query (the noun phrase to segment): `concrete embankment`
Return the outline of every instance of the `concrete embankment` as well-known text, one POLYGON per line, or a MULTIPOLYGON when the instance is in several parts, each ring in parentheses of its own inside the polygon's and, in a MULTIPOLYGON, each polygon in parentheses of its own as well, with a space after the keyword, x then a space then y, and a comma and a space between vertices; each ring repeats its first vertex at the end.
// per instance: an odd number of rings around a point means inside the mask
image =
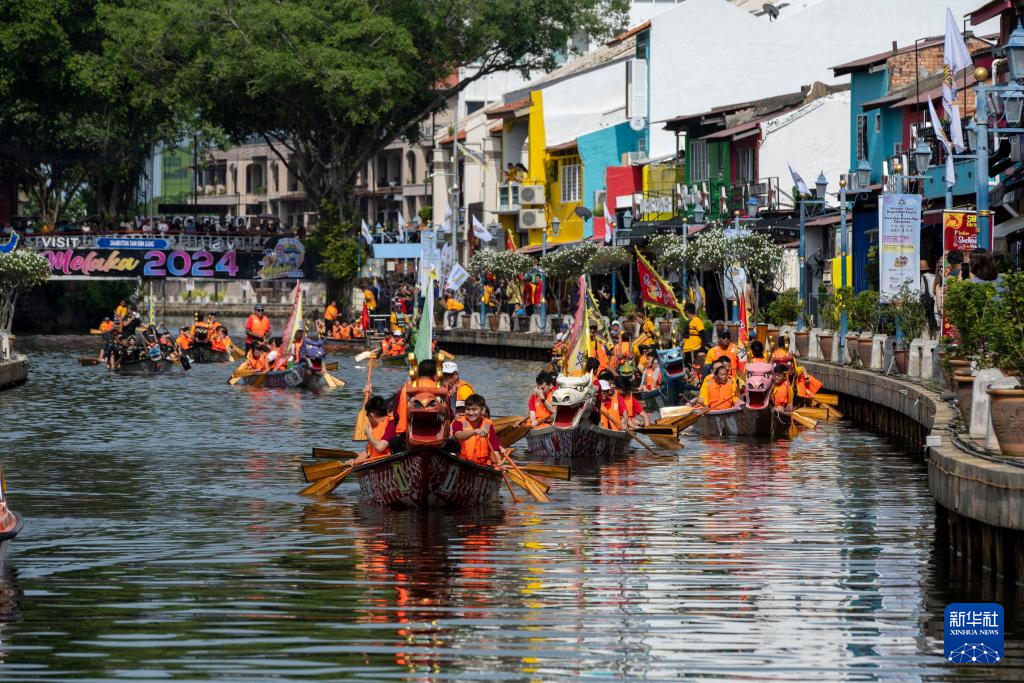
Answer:
POLYGON ((12 359, 4 361, 0 361, 0 390, 18 385, 26 381, 28 373, 29 362, 26 356, 15 353, 12 359))

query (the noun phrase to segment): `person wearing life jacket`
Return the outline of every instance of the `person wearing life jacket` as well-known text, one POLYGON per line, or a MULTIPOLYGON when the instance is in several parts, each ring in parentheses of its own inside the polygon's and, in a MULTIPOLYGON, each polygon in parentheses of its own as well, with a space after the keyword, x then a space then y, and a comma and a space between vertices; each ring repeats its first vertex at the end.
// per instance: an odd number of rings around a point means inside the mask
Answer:
POLYGON ((346 321, 339 326, 339 338, 343 340, 352 340, 352 327, 350 323, 346 321))
POLYGON ((764 349, 764 345, 758 340, 755 339, 750 343, 749 348, 748 363, 768 363, 769 361, 764 349))
POLYGON ((335 320, 329 332, 329 339, 345 339, 342 335, 343 324, 336 320, 335 320))
POLYGON ((608 352, 604 344, 596 338, 598 332, 596 324, 590 324, 590 347, 588 350, 588 356, 597 360, 599 371, 608 369, 610 365, 608 352))
POLYGON ((263 305, 257 304, 254 308, 254 312, 248 317, 245 324, 246 336, 246 351, 250 350, 254 344, 266 342, 270 336, 271 326, 269 318, 265 315, 263 305))
POLYGON ((364 339, 364 331, 361 322, 357 320, 352 325, 352 339, 364 339))
POLYGON ((353 461, 353 466, 369 461, 386 457, 391 454, 390 442, 396 435, 396 428, 394 420, 388 413, 385 399, 381 396, 375 395, 370 397, 364 407, 368 420, 365 435, 367 442, 366 450, 353 461))
POLYGON ((417 368, 417 378, 407 381, 398 392, 394 414, 396 425, 396 433, 401 436, 406 433, 408 426, 408 396, 410 389, 418 387, 426 387, 437 388, 436 372, 437 368, 435 360, 426 359, 419 362, 417 368))
POLYGON ((262 345, 254 345, 246 355, 246 365, 248 369, 254 372, 266 372, 268 369, 268 363, 267 356, 262 345))
POLYGON ((711 348, 707 353, 705 360, 705 365, 714 365, 715 361, 725 358, 729 363, 729 373, 734 378, 740 375, 742 370, 736 345, 731 343, 729 330, 721 332, 717 345, 711 348))
POLYGON ((462 458, 481 465, 488 465, 497 466, 498 462, 496 454, 500 452, 501 445, 491 420, 483 415, 487 406, 484 398, 480 395, 474 393, 467 397, 465 404, 466 415, 455 419, 452 425, 452 436, 461 446, 460 454, 462 458))
POLYGON ((181 351, 188 351, 192 345, 192 338, 190 329, 187 327, 181 327, 175 342, 181 351))
POLYGON ((551 403, 551 398, 555 385, 555 379, 553 375, 543 371, 536 376, 536 386, 529 398, 528 410, 531 426, 535 428, 548 423, 552 421, 553 413, 553 407, 551 403))
POLYGON ((771 352, 770 360, 772 363, 785 365, 791 380, 795 373, 796 363, 794 355, 789 350, 788 336, 784 334, 779 334, 777 338, 776 348, 771 352))
POLYGON ((781 412, 788 413, 792 412, 794 405, 794 391, 792 385, 788 380, 789 368, 784 364, 779 363, 775 365, 774 372, 774 379, 771 394, 771 402, 774 408, 781 412))
POLYGON ((451 403, 453 408, 453 413, 461 415, 464 411, 464 405, 467 398, 476 392, 471 384, 461 380, 457 364, 453 361, 445 361, 442 365, 442 385, 448 389, 451 403))
POLYGON ((218 325, 209 338, 211 349, 216 352, 228 352, 230 347, 230 341, 226 334, 226 329, 222 326, 218 325))
POLYGON ((104 317, 100 324, 98 329, 102 332, 108 332, 114 329, 114 324, 110 317, 104 317))
POLYGON ((724 358, 718 360, 713 366, 713 372, 704 382, 700 390, 696 403, 703 406, 707 411, 718 411, 732 408, 740 399, 740 394, 738 380, 730 371, 729 362, 724 358))
POLYGON ((328 328, 332 325, 334 321, 338 319, 339 311, 335 300, 332 300, 326 307, 323 318, 325 324, 328 328))
POLYGON ((659 362, 656 353, 651 352, 646 356, 647 360, 641 378, 640 389, 645 392, 659 389, 661 385, 662 379, 659 362))
POLYGON ((614 380, 614 392, 608 391, 609 396, 602 404, 602 419, 601 426, 606 429, 619 430, 634 428, 649 425, 649 417, 638 400, 633 396, 631 383, 629 378, 620 376, 614 380))
POLYGON ((611 369, 617 371, 624 364, 632 360, 633 358, 631 339, 630 333, 626 331, 621 331, 618 343, 614 343, 611 364, 611 369))

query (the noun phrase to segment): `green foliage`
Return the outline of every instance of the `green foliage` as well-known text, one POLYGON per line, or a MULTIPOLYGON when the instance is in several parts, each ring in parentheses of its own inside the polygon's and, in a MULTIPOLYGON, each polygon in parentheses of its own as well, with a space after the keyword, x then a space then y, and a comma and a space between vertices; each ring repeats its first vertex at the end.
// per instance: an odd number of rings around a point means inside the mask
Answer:
POLYGON ((878 292, 874 290, 866 290, 857 294, 853 301, 850 317, 852 328, 862 332, 876 332, 880 321, 880 297, 878 292))
POLYGON ((425 225, 429 225, 432 221, 433 217, 432 212, 432 206, 424 206, 419 210, 418 215, 421 221, 425 225))
POLYGON ((889 310, 897 329, 905 338, 904 344, 920 336, 923 332, 927 324, 927 312, 920 293, 912 289, 909 282, 904 282, 894 296, 889 300, 889 310))
POLYGON ((510 251, 501 251, 486 249, 477 252, 471 257, 467 268, 470 273, 479 277, 488 273, 505 278, 509 278, 526 273, 534 267, 534 262, 532 258, 526 255, 510 251))
MULTIPOLYGON (((989 330, 992 334, 991 345, 996 365, 1001 368, 1015 371, 1019 377, 1024 377, 1024 271, 1004 272, 999 281, 1000 289, 993 302, 986 310, 989 330)), ((1018 387, 1022 383, 1018 380, 1018 387)))
POLYGON ((160 91, 161 98, 186 111, 192 111, 237 139, 258 134, 271 142, 292 167, 315 205, 329 197, 345 212, 352 207, 355 178, 374 154, 399 137, 414 139, 420 134, 416 124, 474 81, 501 71, 535 72, 553 69, 575 33, 603 36, 625 24, 625 0, 522 0, 381 2, 366 0, 124 0, 111 4, 104 13, 104 24, 111 36, 110 44, 125 64, 160 91), (439 87, 469 63, 477 66, 462 81, 449 87, 439 87))
POLYGON ((630 265, 632 261, 632 255, 628 249, 623 247, 604 247, 597 249, 586 265, 586 272, 591 274, 604 275, 608 274, 630 265))
POLYGON ((549 279, 566 279, 577 278, 587 272, 587 268, 590 261, 600 248, 589 242, 583 242, 571 246, 563 247, 544 256, 540 260, 540 265, 549 279))
MULTIPOLYGON (((339 282, 349 282, 357 275, 359 259, 359 247, 354 228, 349 224, 327 223, 321 222, 315 231, 304 241, 308 259, 313 260, 320 259, 318 270, 320 274, 339 282)), ((321 205, 321 214, 332 214, 333 208, 328 201, 321 205)))
POLYGON ((624 318, 628 319, 632 319, 636 311, 636 308, 634 304, 630 302, 617 306, 618 311, 624 318))
POLYGON ((820 295, 819 302, 819 312, 821 323, 829 330, 836 331, 840 329, 842 312, 849 313, 854 299, 854 291, 852 287, 838 288, 830 297, 828 294, 820 295))
POLYGON ((955 343, 959 355, 976 360, 981 367, 991 367, 993 363, 993 350, 992 345, 998 332, 992 329, 992 314, 987 312, 992 305, 995 294, 995 286, 990 283, 979 283, 966 280, 953 279, 949 281, 944 298, 944 312, 947 320, 957 331, 955 343))
POLYGON ((800 315, 801 309, 798 290, 791 288, 781 293, 776 299, 769 304, 767 311, 767 319, 769 323, 777 326, 795 323, 800 315))

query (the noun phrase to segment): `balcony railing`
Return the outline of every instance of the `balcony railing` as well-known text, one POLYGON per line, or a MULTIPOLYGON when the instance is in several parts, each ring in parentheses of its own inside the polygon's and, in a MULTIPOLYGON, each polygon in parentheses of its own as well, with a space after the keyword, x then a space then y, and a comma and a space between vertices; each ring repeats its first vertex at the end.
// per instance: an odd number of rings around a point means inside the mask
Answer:
POLYGON ((780 207, 779 177, 769 177, 743 183, 733 184, 728 191, 728 204, 730 212, 738 210, 745 214, 748 210, 748 200, 752 197, 758 201, 759 211, 776 210, 780 207))
POLYGON ((498 205, 497 209, 498 213, 515 213, 521 210, 520 195, 521 183, 507 183, 498 185, 498 205))

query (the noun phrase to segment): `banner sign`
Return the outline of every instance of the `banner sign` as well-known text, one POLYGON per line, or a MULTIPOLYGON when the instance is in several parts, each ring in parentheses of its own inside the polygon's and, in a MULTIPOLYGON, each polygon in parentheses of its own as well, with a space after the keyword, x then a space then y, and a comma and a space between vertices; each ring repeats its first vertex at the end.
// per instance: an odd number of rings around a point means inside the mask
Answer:
POLYGON ((167 239, 161 238, 142 238, 102 237, 96 239, 96 244, 99 249, 140 250, 165 250, 170 247, 170 243, 167 239))
POLYGON ((469 274, 464 267, 457 263, 454 263, 446 282, 445 289, 455 291, 462 287, 469 278, 469 274))
POLYGON ((305 258, 304 244, 296 237, 283 237, 278 239, 273 249, 265 251, 261 261, 261 266, 256 277, 263 280, 282 279, 301 279, 304 275, 302 265, 305 258))
POLYGON ((912 194, 882 194, 879 206, 880 218, 879 222, 880 228, 879 240, 880 252, 880 293, 883 298, 895 295, 906 282, 913 291, 918 291, 920 287, 919 263, 922 195, 912 194))
MULTIPOLYGON (((968 261, 968 254, 978 246, 977 213, 972 211, 945 211, 943 215, 943 244, 942 277, 943 303, 950 280, 963 279, 964 264, 968 261), (951 263, 950 253, 959 253, 951 260, 957 263, 951 263)), ((941 336, 956 339, 957 330, 947 320, 943 308, 941 336)))

